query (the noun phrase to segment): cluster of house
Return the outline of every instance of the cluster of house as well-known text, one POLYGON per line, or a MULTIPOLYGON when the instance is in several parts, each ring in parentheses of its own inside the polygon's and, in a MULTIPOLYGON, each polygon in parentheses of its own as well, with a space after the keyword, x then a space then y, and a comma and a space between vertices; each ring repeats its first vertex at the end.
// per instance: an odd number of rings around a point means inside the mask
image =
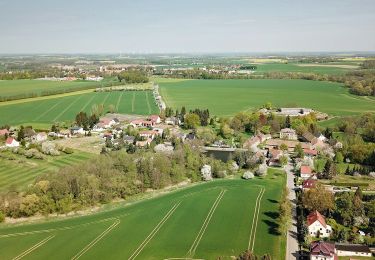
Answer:
MULTIPOLYGON (((44 132, 36 132, 31 128, 25 128, 24 131, 24 140, 33 143, 40 143, 46 141, 48 137, 46 133, 44 132)), ((0 137, 6 137, 5 143, 4 147, 9 148, 15 148, 20 146, 20 142, 15 138, 16 134, 16 131, 5 129, 0 129, 0 137)))
MULTIPOLYGON (((311 243, 310 250, 310 260, 334 260, 338 259, 338 256, 346 256, 353 257, 351 256, 371 257, 372 253, 369 247, 365 245, 355 244, 346 244, 320 241, 315 242, 311 243)), ((310 236, 316 238, 325 238, 330 236, 332 232, 331 226, 326 223, 324 216, 319 213, 318 211, 314 211, 307 216, 307 221, 308 231, 310 236)))

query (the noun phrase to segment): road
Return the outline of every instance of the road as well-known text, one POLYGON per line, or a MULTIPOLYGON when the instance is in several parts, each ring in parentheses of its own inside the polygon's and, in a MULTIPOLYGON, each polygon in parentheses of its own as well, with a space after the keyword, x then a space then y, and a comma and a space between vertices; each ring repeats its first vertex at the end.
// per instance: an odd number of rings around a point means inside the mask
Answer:
POLYGON ((287 238, 286 260, 298 259, 299 254, 299 250, 297 236, 297 228, 296 207, 296 197, 294 189, 294 178, 293 167, 290 161, 286 166, 285 169, 287 176, 287 187, 289 191, 289 200, 291 201, 292 205, 292 223, 288 231, 287 238))

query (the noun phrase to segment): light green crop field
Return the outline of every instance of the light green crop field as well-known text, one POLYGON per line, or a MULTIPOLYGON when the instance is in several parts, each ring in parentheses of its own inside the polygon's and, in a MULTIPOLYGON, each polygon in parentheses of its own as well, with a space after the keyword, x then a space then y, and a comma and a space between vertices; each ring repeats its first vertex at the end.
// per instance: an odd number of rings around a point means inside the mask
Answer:
MULTIPOLYGON (((23 156, 23 163, 13 160, 12 161, 0 158, 0 191, 4 191, 9 190, 9 188, 21 190, 27 185, 31 183, 35 180, 37 176, 48 172, 52 172, 60 168, 72 165, 77 164, 92 157, 93 155, 79 151, 76 151, 72 154, 66 154, 62 153, 61 155, 53 157, 48 155, 45 160, 29 159, 25 159, 23 156)), ((20 159, 21 155, 16 158, 20 159)))
POLYGON ((100 86, 100 83, 96 82, 74 81, 59 81, 37 80, 4 80, 0 82, 0 96, 6 97, 7 96, 12 96, 22 94, 34 93, 40 95, 44 91, 53 91, 62 89, 67 90, 73 90, 78 88, 96 86, 100 86))
POLYGON ((258 178, 248 181, 238 179, 228 180, 218 180, 197 185, 158 196, 151 199, 144 199, 125 205, 118 205, 114 208, 91 215, 31 224, 26 224, 15 226, 0 226, 0 244, 2 259, 9 259, 25 257, 29 259, 165 259, 217 259, 220 255, 227 259, 238 254, 248 248, 253 249, 258 254, 270 253, 274 259, 284 259, 285 237, 278 234, 276 230, 277 224, 275 219, 278 213, 278 203, 285 180, 284 173, 271 170, 266 178, 258 178))
POLYGON ((346 67, 341 64, 335 64, 331 63, 327 65, 328 64, 307 64, 285 63, 264 63, 262 64, 254 64, 257 68, 256 73, 273 72, 295 72, 308 73, 325 74, 329 75, 338 74, 342 74, 348 72, 354 68, 357 64, 351 64, 346 67), (353 68, 349 67, 353 66, 353 68))
POLYGON ((112 105, 116 107, 117 112, 127 114, 135 114, 146 115, 160 112, 156 104, 151 91, 114 91, 112 92, 95 92, 83 94, 67 96, 58 98, 52 98, 47 99, 0 106, 0 125, 6 124, 13 125, 25 124, 26 125, 31 125, 39 123, 49 123, 67 121, 72 121, 77 113, 84 111, 90 114, 93 105, 104 104, 105 108, 104 112, 109 111, 109 106, 112 105))
POLYGON ((312 108, 319 111, 338 116, 359 114, 366 112, 375 112, 375 99, 373 98, 351 95, 347 89, 336 83, 316 81, 298 80, 253 79, 251 80, 191 80, 178 82, 164 83, 160 83, 160 91, 167 105, 171 107, 180 109, 184 105, 187 109, 204 108, 208 108, 212 115, 225 116, 229 116, 241 111, 256 109, 260 107, 267 102, 271 102, 276 107, 281 107, 288 106, 312 108))

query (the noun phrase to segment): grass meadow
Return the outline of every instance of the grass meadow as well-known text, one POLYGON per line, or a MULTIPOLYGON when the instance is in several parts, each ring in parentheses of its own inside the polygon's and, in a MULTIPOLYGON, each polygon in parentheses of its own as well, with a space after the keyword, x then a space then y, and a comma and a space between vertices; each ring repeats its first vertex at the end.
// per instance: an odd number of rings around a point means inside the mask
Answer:
MULTIPOLYGON (((47 156, 45 160, 31 159, 27 159, 23 158, 22 163, 18 160, 14 160, 10 161, 0 157, 0 191, 15 190, 13 189, 22 190, 26 186, 34 181, 36 178, 38 176, 45 173, 54 171, 60 168, 80 163, 90 158, 93 155, 78 151, 76 151, 72 154, 66 154, 62 153, 61 155, 55 157, 47 156)), ((12 154, 9 156, 13 156, 12 154)))
POLYGON ((152 198, 140 200, 125 204, 118 204, 96 214, 31 224, 0 226, 0 244, 2 259, 12 259, 18 256, 25 256, 29 259, 94 259, 184 259, 188 258, 201 259, 216 259, 221 256, 225 259, 229 259, 248 248, 253 249, 258 254, 270 253, 274 259, 284 259, 285 253, 283 249, 285 242, 285 237, 278 234, 276 230, 277 226, 276 219, 278 208, 278 200, 281 195, 282 188, 285 184, 285 177, 284 173, 271 170, 265 178, 258 178, 248 181, 238 179, 226 180, 217 180, 207 183, 199 184, 152 198))
POLYGON ((252 110, 260 107, 267 102, 271 102, 274 106, 278 107, 293 106, 312 108, 322 112, 337 116, 353 115, 368 112, 375 112, 375 99, 370 97, 364 97, 351 95, 347 89, 336 83, 315 81, 301 80, 254 79, 250 80, 191 80, 171 82, 160 82, 160 92, 168 106, 180 109, 184 105, 187 109, 202 108, 208 108, 212 115, 223 116, 230 116, 240 111, 252 110))
POLYGON ((93 105, 105 104, 105 112, 109 111, 109 105, 115 106, 117 112, 127 114, 135 114, 146 115, 160 112, 155 102, 151 91, 114 91, 112 92, 95 92, 73 95, 69 95, 57 98, 51 98, 25 102, 21 102, 9 105, 5 104, 0 105, 0 125, 8 124, 11 125, 17 125, 21 124, 28 125, 34 125, 40 123, 45 123, 50 124, 54 122, 72 121, 77 113, 84 111, 90 114, 93 105))
POLYGON ((27 79, 23 80, 0 80, 0 96, 5 97, 9 96, 13 96, 23 94, 36 93, 34 94, 40 95, 44 91, 54 91, 62 89, 67 90, 73 90, 78 88, 100 86, 100 83, 96 82, 80 81, 60 81, 38 80, 32 80, 27 79))

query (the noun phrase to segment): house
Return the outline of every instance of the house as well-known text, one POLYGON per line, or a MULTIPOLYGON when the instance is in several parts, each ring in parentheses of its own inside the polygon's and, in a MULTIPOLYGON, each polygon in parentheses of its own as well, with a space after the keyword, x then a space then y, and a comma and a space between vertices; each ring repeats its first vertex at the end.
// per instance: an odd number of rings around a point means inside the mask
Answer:
POLYGON ((280 134, 280 139, 295 140, 297 140, 297 135, 295 130, 290 128, 283 128, 285 129, 281 129, 280 134))
POLYGON ((8 147, 12 148, 13 147, 19 147, 19 145, 20 145, 18 141, 17 141, 12 137, 8 137, 6 140, 5 146, 8 147))
POLYGON ((136 142, 136 146, 141 147, 143 147, 150 146, 150 145, 152 141, 153 140, 149 138, 144 141, 138 141, 136 142))
POLYGON ((149 121, 154 122, 152 123, 157 124, 161 123, 161 118, 157 115, 152 115, 149 117, 149 121))
POLYGON ((323 134, 319 133, 314 136, 323 142, 326 142, 327 140, 327 139, 323 134))
POLYGON ((139 134, 140 137, 147 138, 152 140, 154 139, 157 134, 158 136, 158 132, 153 130, 143 130, 145 131, 140 131, 139 134))
POLYGON ((155 126, 152 130, 156 132, 157 135, 162 136, 163 135, 164 129, 160 128, 155 128, 155 126))
POLYGON ((330 242, 316 241, 317 242, 312 242, 310 246, 310 260, 338 260, 338 256, 335 252, 335 244, 330 242))
POLYGON ((6 129, 0 129, 0 136, 10 135, 9 134, 9 130, 5 128, 6 129))
POLYGON ((302 135, 302 137, 305 141, 310 142, 315 138, 316 138, 313 134, 307 131, 306 133, 305 131, 302 135))
POLYGON ((70 131, 72 135, 83 134, 81 135, 85 134, 85 132, 82 127, 74 126, 76 127, 72 127, 71 126, 70 131))
POLYGON ((307 148, 303 149, 303 153, 304 151, 305 156, 312 157, 316 156, 318 154, 317 150, 311 149, 305 149, 307 148))
POLYGON ((307 218, 307 224, 309 232, 309 235, 315 237, 328 237, 332 234, 332 229, 330 225, 327 225, 324 216, 322 215, 317 211, 314 211, 308 215, 307 218))
POLYGON ((368 246, 364 245, 356 244, 346 244, 336 243, 335 246, 336 252, 338 256, 348 256, 367 257, 372 257, 372 254, 368 246))
POLYGON ((243 147, 245 149, 256 149, 257 146, 261 143, 261 139, 257 136, 254 136, 250 138, 244 142, 243 147))
POLYGON ((142 119, 134 119, 136 120, 132 120, 130 123, 131 126, 136 127, 142 127, 143 125, 144 120, 142 119))
POLYGON ((312 188, 315 188, 316 186, 317 180, 311 179, 307 179, 309 180, 304 180, 302 184, 302 187, 303 191, 306 191, 312 188))
POLYGON ((134 136, 124 135, 123 139, 126 144, 134 144, 135 137, 134 136))
POLYGON ((168 117, 165 119, 165 123, 169 125, 179 125, 181 124, 181 120, 179 118, 175 117, 168 117))
POLYGON ((313 148, 318 149, 323 149, 326 145, 321 139, 314 137, 314 139, 310 142, 313 148))
POLYGON ((37 134, 33 137, 33 141, 36 142, 41 142, 46 141, 48 136, 47 135, 45 132, 41 132, 37 134))
POLYGON ((27 139, 31 140, 35 137, 36 133, 31 127, 28 127, 24 128, 24 138, 27 139))
POLYGON ((302 165, 300 169, 300 177, 303 179, 309 179, 314 177, 314 173, 312 173, 312 170, 310 166, 302 165))
POLYGON ((270 159, 268 161, 268 165, 271 166, 280 166, 279 160, 280 158, 283 154, 281 150, 276 149, 272 149, 270 150, 269 151, 268 156, 270 159))

